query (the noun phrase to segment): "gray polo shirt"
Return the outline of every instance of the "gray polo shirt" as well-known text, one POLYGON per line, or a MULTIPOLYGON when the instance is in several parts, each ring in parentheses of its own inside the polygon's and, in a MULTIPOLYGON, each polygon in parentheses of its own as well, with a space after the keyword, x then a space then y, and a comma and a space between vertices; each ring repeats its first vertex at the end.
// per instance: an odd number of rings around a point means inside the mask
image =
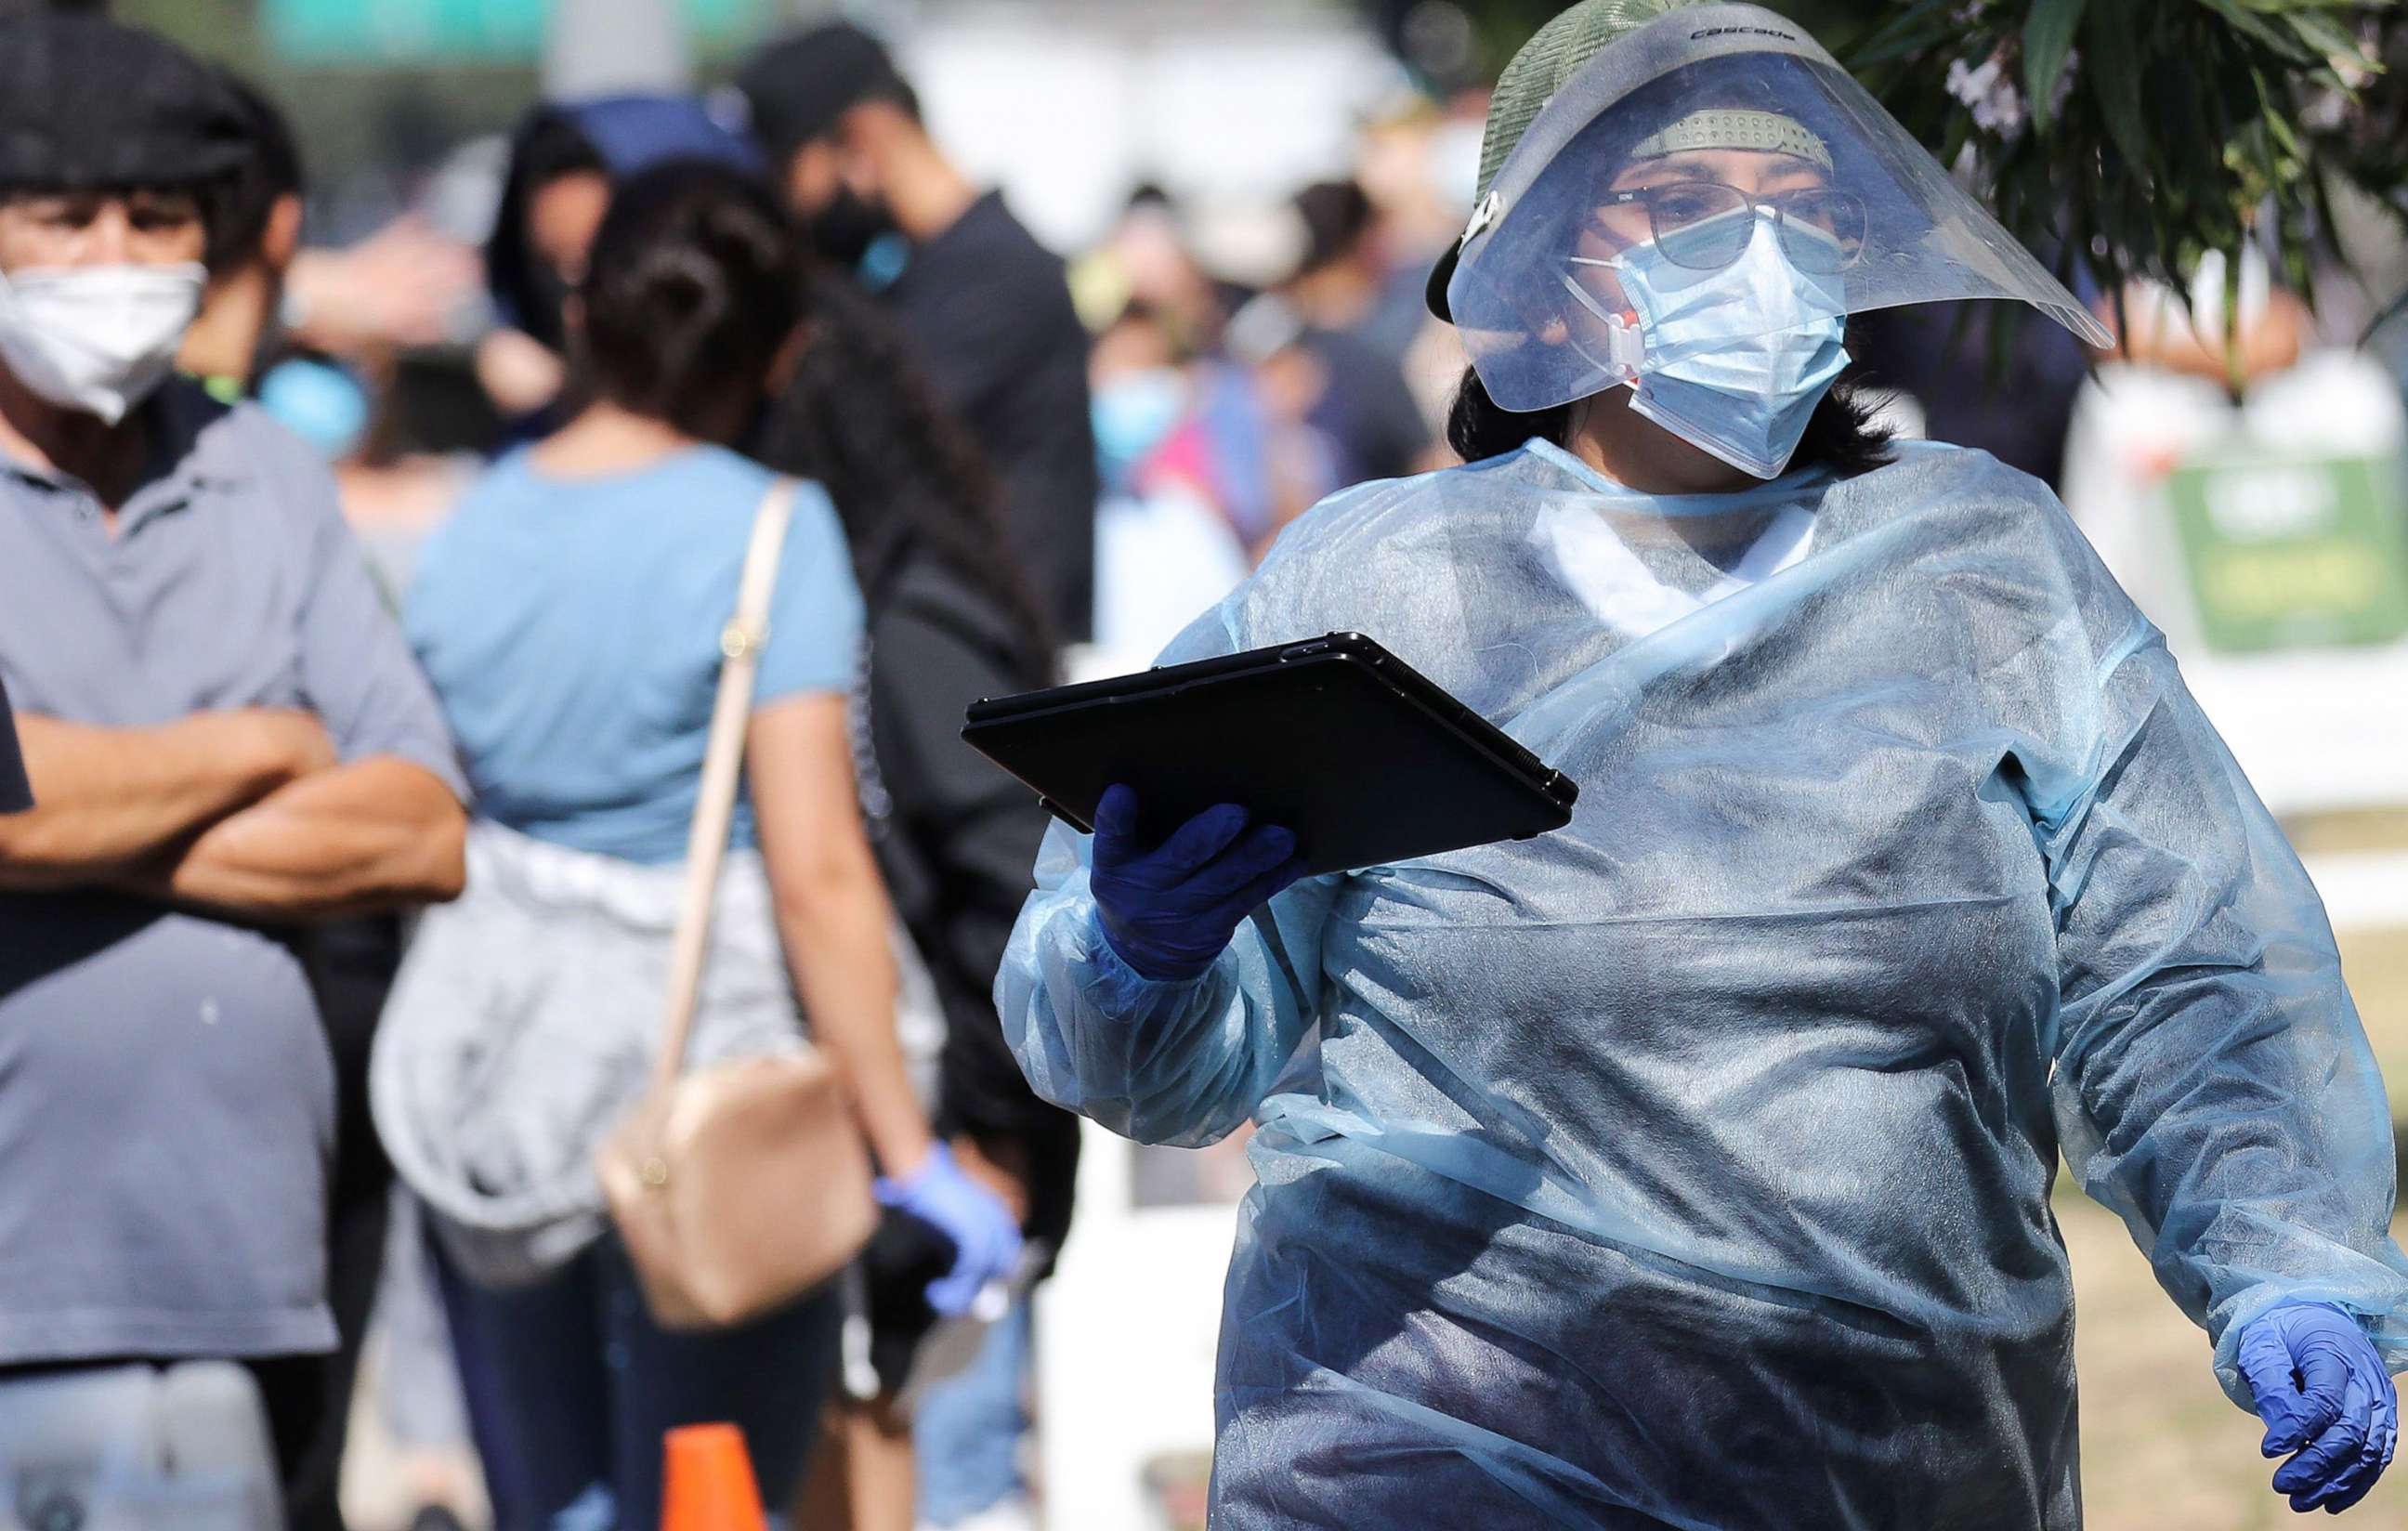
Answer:
MULTIPOLYGON (((334 1137, 332 1063, 291 936, 99 892, 0 896, 0 1363, 115 1356, 258 1355, 327 1350, 336 1338, 323 1299, 325 1181, 334 1137)), ((108 726, 154 726, 196 711, 262 706, 308 708, 323 720, 344 761, 392 754, 423 766, 463 791, 438 710, 339 516, 334 480, 309 447, 251 407, 228 409, 178 382, 152 398, 168 465, 124 505, 113 537, 82 485, 0 460, 0 678, 19 711, 108 726)))

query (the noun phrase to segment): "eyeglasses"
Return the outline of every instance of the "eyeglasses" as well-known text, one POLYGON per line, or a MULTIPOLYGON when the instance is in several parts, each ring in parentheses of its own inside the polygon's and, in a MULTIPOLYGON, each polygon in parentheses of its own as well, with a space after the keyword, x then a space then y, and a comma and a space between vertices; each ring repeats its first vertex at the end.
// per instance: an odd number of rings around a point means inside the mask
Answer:
POLYGON ((1803 188, 1757 196, 1716 181, 1682 181, 1598 194, 1598 207, 1644 206, 1655 242, 1667 260, 1690 269, 1713 270, 1729 265, 1743 254, 1756 234, 1756 215, 1770 213, 1785 254, 1800 270, 1829 275, 1853 265, 1863 256, 1869 218, 1864 201, 1853 193, 1827 188, 1803 188))

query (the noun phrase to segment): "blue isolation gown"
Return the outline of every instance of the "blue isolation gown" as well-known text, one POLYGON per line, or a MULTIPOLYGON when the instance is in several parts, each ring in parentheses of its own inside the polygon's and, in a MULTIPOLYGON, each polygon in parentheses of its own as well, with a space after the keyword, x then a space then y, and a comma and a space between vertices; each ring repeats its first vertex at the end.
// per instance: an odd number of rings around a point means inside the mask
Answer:
MULTIPOLYGON (((2058 1160, 2125 1221, 2172 1298, 2207 1331, 2227 1393, 2249 1400, 2231 1359, 2242 1324, 2284 1296, 2329 1299, 2363 1315, 2393 1366, 2408 1363, 2408 1263, 2388 1238, 2393 1154, 2387 1108, 2315 892, 2143 621, 2043 487, 1975 451, 1918 445, 1856 479, 1800 474, 1741 494, 1691 501, 1637 495, 1541 443, 1484 464, 1339 494, 1289 529, 1266 565, 1165 654, 1181 661, 1347 629, 1368 632, 1581 784, 1572 824, 1549 836, 1307 880, 1258 911, 1200 980, 1146 981, 1112 955, 1095 927, 1084 838, 1055 826, 997 983, 1006 1033, 1037 1091, 1140 1141, 1200 1145, 1258 1118, 1219 1345, 1216 1528, 1444 1526, 2063 1528, 2080 1524, 2071 1281, 2048 1198, 2058 1160)), ((1297 759, 1297 770, 1377 773, 1378 759, 1297 759)))

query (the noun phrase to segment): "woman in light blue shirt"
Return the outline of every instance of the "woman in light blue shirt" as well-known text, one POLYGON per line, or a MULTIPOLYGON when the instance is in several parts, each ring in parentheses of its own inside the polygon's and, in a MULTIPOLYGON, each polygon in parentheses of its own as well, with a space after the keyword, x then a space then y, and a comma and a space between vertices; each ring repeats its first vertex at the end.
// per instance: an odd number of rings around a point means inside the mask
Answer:
MULTIPOLYGON (((408 613, 409 631, 458 739, 479 817, 471 875, 486 903, 452 924, 419 999, 456 987, 455 1008, 509 1042, 477 1041, 501 1081, 450 1091, 395 1083, 379 1119, 447 1243, 453 1319, 500 1526, 550 1526, 564 1511, 610 1506, 595 1524, 649 1528, 659 1511, 660 1433, 681 1423, 732 1419, 744 1428, 763 1483, 796 1482, 834 1366, 835 1308, 817 1297, 735 1332, 667 1335, 647 1318, 625 1259, 586 1193, 593 1147, 635 1097, 659 1012, 664 950, 697 791, 726 621, 768 472, 729 451, 799 345, 804 288, 785 217, 752 179, 692 163, 651 172, 615 191, 569 308, 573 385, 588 403, 555 435, 495 465, 428 546, 408 613), (508 1279, 475 1256, 511 1193, 560 1212, 508 1279)), ((797 993, 813 1038, 847 1075, 862 1127, 883 1171, 881 1198, 936 1223, 960 1249, 944 1291, 969 1295, 1017 1260, 1017 1232, 999 1200, 969 1180, 935 1140, 909 1087, 895 1034, 891 918, 859 818, 844 719, 863 624, 848 551, 825 495, 804 484, 783 554, 746 753, 749 784, 736 822, 695 1043, 705 1058, 793 1044, 797 993)))

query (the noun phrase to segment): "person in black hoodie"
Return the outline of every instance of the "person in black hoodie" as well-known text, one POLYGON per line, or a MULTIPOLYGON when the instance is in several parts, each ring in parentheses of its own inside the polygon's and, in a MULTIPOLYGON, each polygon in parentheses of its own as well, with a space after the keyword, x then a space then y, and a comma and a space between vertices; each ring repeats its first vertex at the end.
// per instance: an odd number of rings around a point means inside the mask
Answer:
POLYGON ((547 433, 574 411, 578 400, 559 396, 566 382, 565 307, 615 188, 645 170, 670 163, 708 164, 767 179, 769 166, 752 139, 717 120, 701 101, 684 95, 629 93, 577 99, 542 101, 527 110, 512 132, 505 177, 484 257, 489 295, 500 325, 480 344, 477 371, 496 410, 509 422, 507 445, 522 445, 547 433))
POLYGON ((909 362, 905 336, 878 306, 840 276, 813 278, 814 329, 789 386, 766 421, 755 453, 770 467, 812 478, 828 489, 852 545, 867 612, 867 648, 856 716, 857 766, 875 851, 899 916, 926 963, 945 1017, 938 1124, 966 1163, 985 1168, 1021 1208, 1030 1246, 1055 1251, 1068 1228, 1079 1139, 1077 1119, 1034 1096, 1005 1044, 992 997, 992 984, 1029 880, 1047 816, 1029 794, 963 743, 958 734, 969 702, 1051 683, 1054 637, 1004 543, 995 483, 971 439, 909 362))

